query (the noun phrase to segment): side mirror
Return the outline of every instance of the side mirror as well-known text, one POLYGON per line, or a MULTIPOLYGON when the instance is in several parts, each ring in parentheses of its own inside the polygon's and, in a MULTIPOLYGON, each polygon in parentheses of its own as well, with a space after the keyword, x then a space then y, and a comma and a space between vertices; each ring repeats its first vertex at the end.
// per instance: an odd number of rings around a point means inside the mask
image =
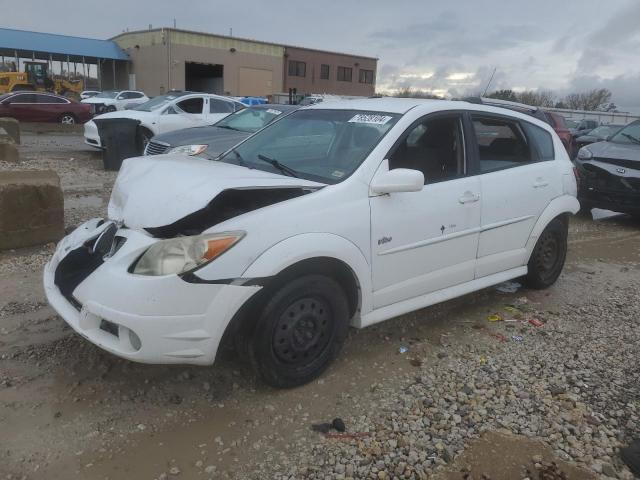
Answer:
POLYGON ((373 180, 371 186, 371 191, 376 194, 384 194, 400 192, 414 192, 421 191, 424 185, 424 174, 417 170, 400 168, 387 171, 376 176, 373 180))

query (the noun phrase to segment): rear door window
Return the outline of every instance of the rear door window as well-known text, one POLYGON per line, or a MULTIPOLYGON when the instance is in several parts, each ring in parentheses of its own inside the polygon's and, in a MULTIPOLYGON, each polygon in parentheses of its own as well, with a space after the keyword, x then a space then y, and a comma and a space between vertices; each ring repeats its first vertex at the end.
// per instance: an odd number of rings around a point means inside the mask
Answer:
POLYGON ((44 104, 65 104, 68 102, 67 101, 61 98, 55 97, 48 95, 37 95, 36 93, 37 103, 44 104))
POLYGON ((209 100, 210 106, 210 113, 232 113, 234 110, 232 103, 222 100, 210 98, 209 100))
POLYGON ((523 127, 531 145, 536 159, 540 161, 553 160, 555 157, 552 137, 551 134, 544 129, 527 122, 522 122, 523 127))
POLYGON ((530 163, 532 159, 531 151, 526 138, 518 122, 498 117, 487 117, 473 115, 472 120, 478 147, 480 172, 484 173, 518 166, 530 163))
POLYGON ((204 101, 203 97, 196 97, 192 98, 186 99, 177 103, 176 106, 181 110, 186 113, 193 114, 203 114, 203 107, 204 101))

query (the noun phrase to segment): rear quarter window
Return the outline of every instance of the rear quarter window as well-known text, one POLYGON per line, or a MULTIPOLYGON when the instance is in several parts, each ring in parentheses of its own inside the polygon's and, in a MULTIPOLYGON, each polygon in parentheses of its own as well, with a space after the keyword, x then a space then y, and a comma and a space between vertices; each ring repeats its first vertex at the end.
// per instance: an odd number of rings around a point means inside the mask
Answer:
POLYGON ((553 160, 555 156, 552 137, 549 132, 542 128, 527 122, 522 122, 522 126, 538 160, 542 161, 553 160))

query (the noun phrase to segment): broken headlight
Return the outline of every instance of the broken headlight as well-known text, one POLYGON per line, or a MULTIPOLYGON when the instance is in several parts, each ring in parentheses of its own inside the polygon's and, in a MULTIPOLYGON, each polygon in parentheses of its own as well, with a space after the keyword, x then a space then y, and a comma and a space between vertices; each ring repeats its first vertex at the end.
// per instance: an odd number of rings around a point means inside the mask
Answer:
POLYGON ((179 146, 172 149, 166 153, 173 154, 184 154, 192 156, 197 155, 203 152, 207 149, 208 145, 182 145, 184 146, 179 146))
POLYGON ((582 160, 588 160, 593 158, 593 155, 591 151, 586 147, 582 147, 578 152, 577 157, 582 160))
POLYGON ((237 231, 214 234, 206 234, 181 237, 157 242, 147 249, 132 267, 132 273, 143 275, 155 276, 186 273, 194 270, 210 262, 228 250, 244 237, 245 233, 237 231))

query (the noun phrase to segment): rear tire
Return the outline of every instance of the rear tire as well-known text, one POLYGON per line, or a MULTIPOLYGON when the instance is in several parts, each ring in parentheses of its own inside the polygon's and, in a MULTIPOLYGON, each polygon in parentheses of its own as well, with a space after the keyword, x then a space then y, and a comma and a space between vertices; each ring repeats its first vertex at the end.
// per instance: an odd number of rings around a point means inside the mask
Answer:
POLYGON ((266 383, 277 388, 290 388, 307 383, 321 374, 337 356, 347 335, 349 323, 349 308, 346 294, 338 283, 332 279, 323 275, 305 275, 283 285, 271 295, 260 310, 260 315, 249 341, 249 353, 253 366, 266 383))
POLYGON ((551 221, 543 231, 538 239, 534 248, 528 264, 528 272, 525 278, 525 282, 530 288, 539 289, 547 288, 555 283, 561 272, 565 262, 567 249, 568 224, 565 218, 557 217, 551 221))

